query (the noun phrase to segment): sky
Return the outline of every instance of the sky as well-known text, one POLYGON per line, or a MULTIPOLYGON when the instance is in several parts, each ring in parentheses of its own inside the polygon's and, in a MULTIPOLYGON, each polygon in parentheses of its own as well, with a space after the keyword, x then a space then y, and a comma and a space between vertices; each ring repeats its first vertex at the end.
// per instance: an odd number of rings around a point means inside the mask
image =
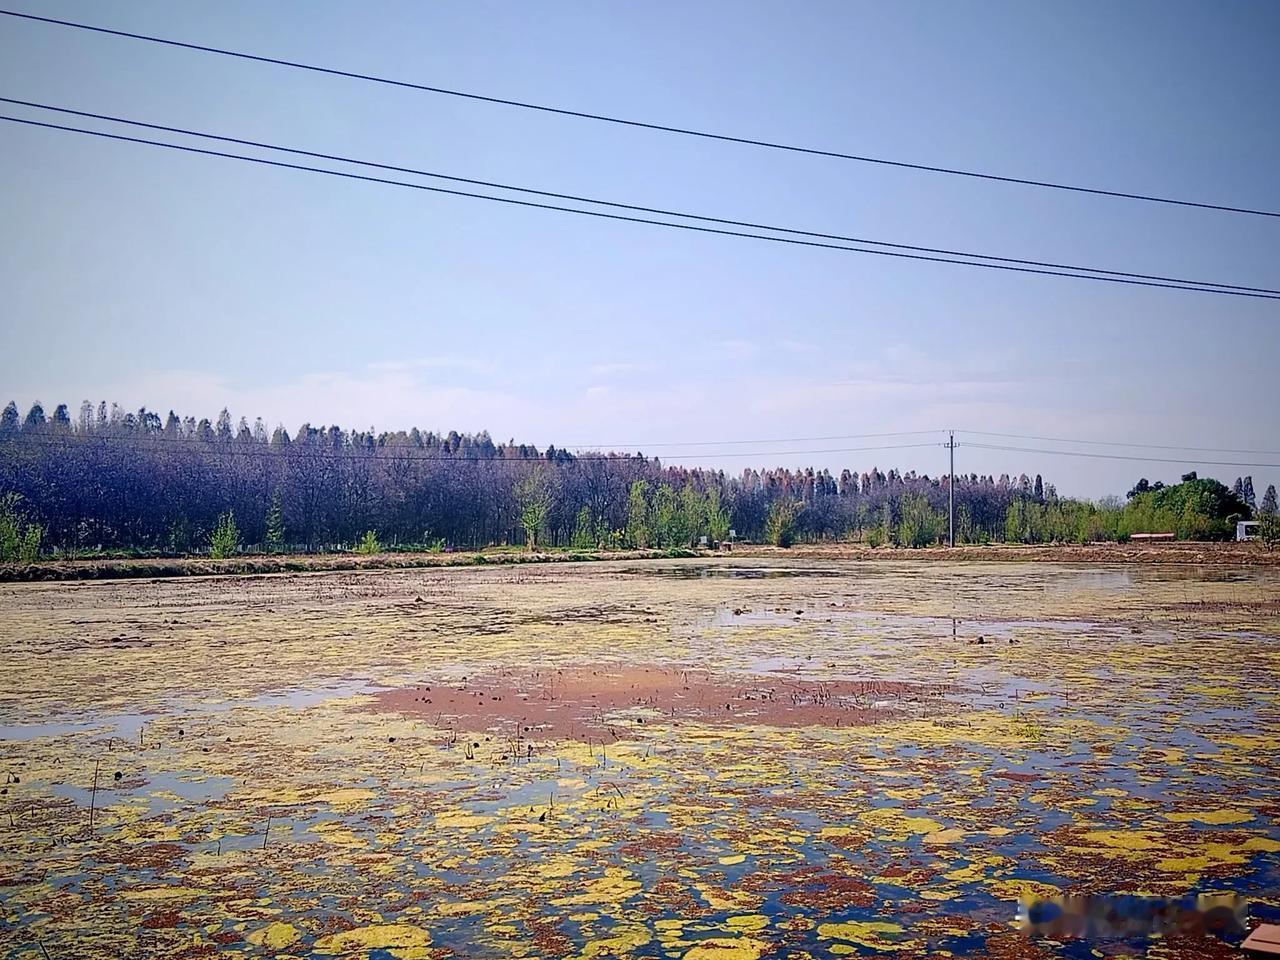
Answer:
MULTIPOLYGON (((1139 476, 1173 481, 1183 472, 1280 483, 1280 467, 1214 465, 1201 459, 1280 464, 1280 454, 1196 453, 1135 444, 1280 451, 1280 303, 933 264, 676 231, 395 188, 0 123, 0 401, 79 404, 82 399, 211 418, 222 408, 292 430, 304 421, 356 428, 489 431, 496 440, 635 450, 736 472, 747 466, 892 467, 936 475, 946 470, 945 430, 956 430, 958 472, 1042 474, 1067 495, 1123 494, 1139 476), (1044 450, 1193 459, 1171 464, 1069 456, 1044 450), (1114 446, 982 437, 973 431, 1096 441, 1114 446)), ((1269 2, 1025 2, 591 3, 89 2, 13 0, 10 9, 500 97, 824 149, 1243 207, 1280 210, 1279 5, 1269 2)), ((0 96, 558 192, 880 240, 1272 288, 1280 287, 1280 220, 1016 186, 699 140, 344 79, 0 17, 0 96)), ((63 122, 37 109, 0 105, 0 114, 63 122)))

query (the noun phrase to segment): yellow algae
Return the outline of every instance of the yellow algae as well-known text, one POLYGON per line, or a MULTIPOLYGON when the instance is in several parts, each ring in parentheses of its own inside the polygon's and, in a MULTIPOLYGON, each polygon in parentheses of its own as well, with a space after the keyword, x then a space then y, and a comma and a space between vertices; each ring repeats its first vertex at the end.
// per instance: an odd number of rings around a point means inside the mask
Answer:
POLYGON ((962 841, 966 835, 964 830, 960 828, 948 828, 927 833, 924 837, 923 843, 933 845, 945 845, 958 843, 962 841))
POLYGON ((747 914, 729 917, 724 924, 731 929, 749 932, 759 931, 769 925, 769 918, 761 914, 747 914))
POLYGON ((1010 878, 989 881, 986 886, 993 896, 1004 900, 1021 901, 1025 898, 1050 899, 1060 895, 1062 891, 1057 887, 1040 881, 1010 878))
POLYGON ((1232 687, 1217 685, 1188 685, 1186 689, 1189 692, 1217 698, 1228 697, 1238 695, 1239 691, 1232 687))
POLYGON ((717 861, 722 865, 735 865, 744 862, 746 858, 744 854, 734 854, 722 856, 717 861))
POLYGON ((1206 738, 1214 742, 1236 747, 1245 751, 1264 750, 1275 751, 1280 744, 1276 737, 1263 734, 1233 734, 1231 735, 1211 735, 1206 738))
POLYGON ((713 938, 701 940, 684 953, 683 960, 759 960, 770 948, 769 944, 746 937, 738 938, 713 938))
POLYGON ((695 882, 694 887, 704 900, 712 909, 720 911, 748 911, 757 909, 762 900, 760 896, 736 889, 722 888, 702 883, 695 882))
POLYGON ((853 836, 865 834, 865 830, 847 826, 833 826, 831 827, 824 827, 820 829, 817 835, 819 838, 853 836))
POLYGON ((246 936, 246 940, 254 945, 276 950, 282 949, 297 941, 301 935, 300 931, 290 924, 278 921, 250 933, 246 936))
POLYGON ((1185 857, 1161 859, 1156 862, 1157 869, 1169 872, 1197 872, 1202 871, 1213 865, 1215 861, 1211 858, 1206 856, 1185 857))
POLYGON ((904 837, 913 834, 928 834, 943 830, 943 825, 932 818, 905 815, 899 808, 878 808, 859 814, 859 818, 887 834, 904 837))
POLYGON ((385 950, 395 951, 397 955, 406 958, 425 957, 429 954, 423 949, 431 944, 431 937, 428 931, 418 927, 402 924, 376 924, 322 937, 315 942, 315 951, 321 953, 339 953, 353 951, 385 950))
POLYGON ((167 900, 190 899, 207 896, 210 892, 206 890, 178 886, 162 887, 127 889, 117 893, 127 899, 148 901, 153 900, 167 900))
POLYGON ((488 903, 472 901, 460 901, 456 902, 438 902, 432 905, 432 912, 442 916, 464 916, 484 913, 489 907, 488 903))
POLYGON ((1236 849, 1248 852, 1266 852, 1271 853, 1280 852, 1280 840, 1275 840, 1267 837, 1255 836, 1246 841, 1236 849))
POLYGON ((647 928, 638 924, 620 924, 611 929, 608 936, 591 938, 585 945, 581 954, 581 958, 614 957, 625 956, 650 942, 653 938, 647 928))
POLYGON ((935 792, 932 788, 914 787, 912 788, 891 788, 883 791, 884 796, 893 799, 903 801, 916 800, 935 792))
POLYGON ((943 873, 944 878, 951 881, 959 883, 969 882, 980 879, 986 875, 986 871, 981 863, 975 863, 943 873))
POLYGON ((378 796, 376 792, 370 789, 360 788, 345 788, 326 792, 318 795, 315 800, 337 807, 354 807, 364 804, 378 796))
POLYGON ((640 892, 642 884, 625 868, 611 866, 606 869, 604 875, 587 881, 583 892, 553 899, 552 903, 562 906, 599 904, 617 904, 629 899, 640 892))
POLYGON ((1166 842, 1160 834, 1150 831, 1093 830, 1087 832, 1083 835, 1085 839, 1105 847, 1131 851, 1144 851, 1160 849, 1166 847, 1166 842))
POLYGON ((465 811, 452 811, 447 813, 438 814, 435 819, 436 826, 454 828, 472 828, 492 823, 497 818, 487 815, 470 813, 465 811))
POLYGON ((1255 819, 1255 815, 1239 809, 1222 808, 1216 810, 1206 811, 1178 812, 1164 815, 1165 819, 1176 822, 1197 822, 1212 825, 1222 825, 1246 822, 1255 819))
POLYGON ((895 923, 880 921, 844 921, 840 922, 819 923, 818 928, 818 936, 824 939, 836 939, 874 949, 885 950, 903 949, 915 946, 912 942, 899 940, 887 939, 885 935, 895 935, 904 933, 904 928, 895 923))
POLYGON ((364 848, 368 846, 367 842, 349 829, 334 821, 326 821, 316 825, 311 829, 327 842, 341 847, 354 848, 364 848))
POLYGON ((570 860, 564 859, 538 864, 535 868, 538 874, 543 877, 557 879, 570 876, 580 868, 570 860))

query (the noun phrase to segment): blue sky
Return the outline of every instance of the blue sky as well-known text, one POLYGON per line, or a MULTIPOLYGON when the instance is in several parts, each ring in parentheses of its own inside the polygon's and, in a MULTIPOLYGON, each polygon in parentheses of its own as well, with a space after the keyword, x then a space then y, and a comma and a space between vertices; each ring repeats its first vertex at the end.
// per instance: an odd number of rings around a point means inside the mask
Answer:
MULTIPOLYGON (((0 127, 0 267, 3 400, 77 403, 84 398, 211 416, 221 407, 272 423, 480 430, 539 444, 618 444, 737 471, 744 465, 893 466, 937 474, 946 464, 941 448, 782 456, 779 451, 869 445, 878 441, 660 448, 654 442, 821 436, 948 428, 1208 447, 1280 449, 1277 303, 922 264, 618 224, 282 171, 8 125, 0 127), (712 459, 727 449, 761 456, 712 459)), ((1264 209, 1280 210, 1279 6, 1271 3, 644 3, 15 3, 15 9, 483 93, 817 147, 1264 209)), ((902 242, 1273 287, 1280 286, 1280 221, 972 181, 682 138, 378 86, 24 22, 0 19, 0 95, 545 189, 902 242)), ((1140 475, 1170 479, 1189 467, 968 449, 958 452, 959 470, 1042 473, 1067 494, 1122 493, 1140 475)), ((1251 471, 1260 491, 1280 470, 1200 466, 1226 479, 1251 471)))

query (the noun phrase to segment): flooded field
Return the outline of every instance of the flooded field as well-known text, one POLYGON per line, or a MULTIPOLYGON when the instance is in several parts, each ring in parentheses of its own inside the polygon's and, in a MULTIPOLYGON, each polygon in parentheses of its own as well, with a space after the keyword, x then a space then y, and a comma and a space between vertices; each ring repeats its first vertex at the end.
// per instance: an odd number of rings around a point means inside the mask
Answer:
POLYGON ((1192 936, 1111 942, 1029 939, 1013 926, 1019 897, 1131 893, 1196 905, 1202 895, 1241 894, 1255 918, 1280 919, 1280 571, 1259 568, 712 560, 0 586, 3 668, 0 701, 0 954, 21 957, 665 957, 701 960, 847 956, 1047 958, 1236 956, 1230 945, 1192 936))

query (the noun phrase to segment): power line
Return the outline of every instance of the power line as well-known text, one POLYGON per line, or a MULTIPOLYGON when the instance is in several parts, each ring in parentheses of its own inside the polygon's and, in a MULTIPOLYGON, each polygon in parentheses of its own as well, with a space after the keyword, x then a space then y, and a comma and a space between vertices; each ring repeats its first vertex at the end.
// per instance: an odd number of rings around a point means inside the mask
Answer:
POLYGON ((974 430, 966 430, 965 433, 981 436, 1010 438, 1060 443, 1072 443, 1090 445, 1199 452, 1220 453, 1232 453, 1280 456, 1280 451, 1232 448, 1208 448, 1180 445, 1176 445, 1077 439, 974 430))
POLYGON ((152 43, 395 87, 565 116, 703 139, 809 155, 968 178, 1170 205, 1268 217, 1280 217, 1280 212, 1194 201, 1025 178, 854 154, 746 137, 742 137, 551 106, 411 82, 210 46, 14 11, 0 10, 0 15, 152 43))
MULTIPOLYGON (((436 462, 522 465, 549 462, 543 457, 486 457, 431 454, 404 454, 384 453, 385 447, 332 447, 322 439, 311 444, 293 440, 288 448, 263 447, 259 441, 252 441, 253 446, 247 448, 244 441, 195 440, 184 437, 101 435, 90 434, 65 437, 22 437, 0 440, 0 450, 7 444, 15 444, 66 448, 92 446, 101 441, 120 442, 139 448, 175 445, 186 451, 212 456, 290 458, 303 459, 309 455, 339 454, 350 462, 436 462)), ((720 453, 696 453, 685 455, 706 459, 785 457, 935 447, 936 443, 910 443, 872 446, 803 450, 720 453)), ((572 461, 632 461, 649 464, 663 458, 639 454, 571 454, 572 461)))
POLYGON ((1210 460, 1191 458, 1165 458, 1096 453, 1081 451, 1060 450, 975 443, 967 443, 962 446, 978 449, 1043 454, 1098 459, 1190 465, 1203 465, 1266 468, 1280 468, 1280 463, 1256 463, 1210 460))
POLYGON ((751 239, 783 244, 928 262, 943 263, 1020 273, 1055 276, 1111 283, 1259 299, 1278 300, 1280 295, 1242 290, 1168 283, 1104 275, 1099 275, 957 259, 889 250, 881 250, 787 237, 770 236, 739 231, 643 218, 476 193, 268 159, 134 137, 4 115, 0 115, 1 120, 29 126, 64 131, 99 138, 165 148, 188 153, 226 158, 267 166, 424 191, 631 223, 639 223, 693 232, 751 239))
POLYGON ((1056 270, 1092 273, 1200 287, 1213 287, 1269 294, 1280 296, 1280 290, 1092 267, 1001 256, 862 238, 703 215, 518 186, 290 147, 174 126, 160 124, 0 96, 0 102, 165 132, 377 169, 582 203, 745 228, 848 243, 863 244, 949 256, 1049 268, 1056 270))

